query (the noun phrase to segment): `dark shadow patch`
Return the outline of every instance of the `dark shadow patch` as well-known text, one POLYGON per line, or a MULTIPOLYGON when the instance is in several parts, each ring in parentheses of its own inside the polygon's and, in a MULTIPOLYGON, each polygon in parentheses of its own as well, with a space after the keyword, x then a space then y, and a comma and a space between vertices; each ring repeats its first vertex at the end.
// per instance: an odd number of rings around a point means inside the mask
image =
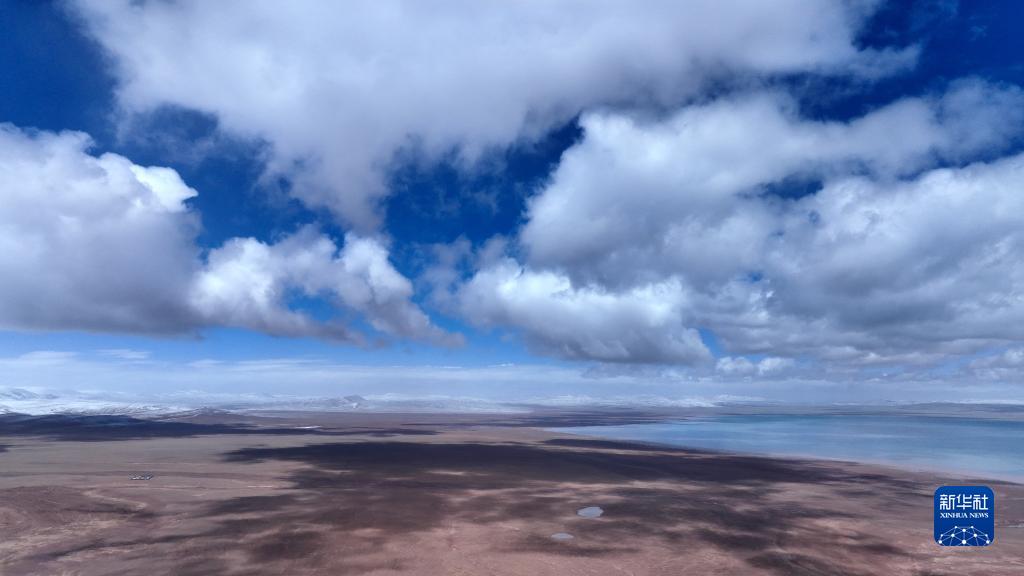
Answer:
MULTIPOLYGON (((653 539, 677 546, 698 539, 719 550, 745 555, 762 552, 818 519, 834 519, 854 516, 818 505, 774 501, 783 484, 829 484, 854 487, 881 479, 839 467, 812 466, 797 461, 673 450, 663 451, 626 443, 583 440, 536 445, 515 443, 446 443, 366 442, 320 444, 282 448, 250 448, 226 453, 225 460, 240 463, 287 461, 304 465, 289 476, 297 496, 260 499, 237 499, 210 507, 206 513, 228 533, 256 532, 286 525, 314 526, 331 533, 377 533, 389 536, 434 530, 455 521, 483 525, 515 521, 544 527, 561 517, 576 538, 570 543, 551 541, 547 530, 524 534, 513 543, 494 544, 503 551, 598 557, 636 551, 628 542, 653 539), (574 510, 587 505, 602 505, 606 514, 597 520, 577 519, 574 510), (566 497, 565 485, 581 486, 579 497, 566 497), (607 502, 586 495, 587 486, 594 486, 607 502), (622 487, 607 491, 608 484, 622 487)), ((879 542, 864 541, 879 558, 902 556, 903 552, 879 542)), ((826 549, 840 545, 825 535, 816 539, 812 536, 800 545, 826 549)), ((918 489, 909 482, 886 477, 886 486, 918 489)), ((767 569, 775 557, 762 554, 757 561, 767 569)))
POLYGON ((296 503, 296 496, 290 495, 258 496, 251 496, 237 497, 219 502, 211 506, 210 514, 215 515, 244 514, 258 514, 268 510, 285 508, 296 503))
POLYGON ((560 447, 587 448, 609 450, 634 451, 650 451, 655 450, 684 451, 677 448, 643 444, 635 442, 630 442, 603 440, 575 439, 563 439, 553 439, 544 441, 545 445, 560 447))
POLYGON ((799 461, 679 450, 673 454, 635 452, 630 454, 550 449, 524 444, 355 442, 318 444, 281 448, 248 448, 227 453, 225 459, 230 462, 255 462, 278 460, 301 462, 321 470, 373 471, 394 476, 419 477, 430 468, 485 475, 493 487, 519 485, 538 473, 546 482, 570 482, 597 483, 631 480, 651 480, 712 481, 740 485, 756 485, 767 482, 813 483, 835 479, 837 473, 834 468, 809 468, 799 461))
POLYGON ((308 531, 283 531, 257 539, 251 549, 251 556, 258 561, 274 561, 282 559, 292 560, 307 557, 321 549, 322 536, 318 532, 308 531))
POLYGON ((337 429, 328 427, 314 428, 281 425, 273 419, 240 417, 237 422, 231 422, 230 415, 218 417, 223 422, 183 421, 172 417, 147 419, 115 415, 53 415, 33 416, 21 414, 0 414, 0 436, 18 436, 41 437, 53 440, 93 442, 155 438, 184 438, 208 435, 229 435, 246 434, 306 436, 311 435, 388 437, 434 435, 436 431, 403 427, 346 427, 337 429))
MULTIPOLYGON (((357 436, 418 431, 407 422, 401 425, 355 428, 348 441, 281 447, 251 447, 224 453, 223 460, 232 464, 283 463, 290 488, 265 495, 232 497, 200 505, 181 513, 174 525, 191 524, 190 534, 150 531, 145 517, 128 517, 130 527, 104 542, 93 539, 50 554, 50 559, 98 549, 135 560, 147 554, 173 558, 179 573, 196 573, 199 558, 207 558, 213 567, 230 553, 234 567, 240 559, 251 574, 276 574, 290 571, 357 574, 383 570, 416 572, 415 549, 399 550, 381 558, 382 547, 426 537, 444 538, 444 529, 457 524, 495 528, 507 523, 524 528, 489 544, 496 553, 602 558, 637 553, 652 545, 692 552, 695 548, 748 561, 752 568, 780 575, 828 573, 861 576, 831 560, 862 554, 882 565, 911 555, 873 535, 820 529, 823 521, 872 519, 894 509, 894 504, 930 507, 931 493, 911 480, 891 477, 860 467, 703 452, 591 439, 556 439, 538 444, 519 442, 368 441, 357 436), (599 519, 578 518, 576 509, 599 505, 606 513, 599 519), (860 506, 855 508, 825 497, 849 492, 860 506), (549 535, 561 529, 576 536, 571 542, 554 542, 549 535)), ((93 504, 76 503, 61 512, 92 515, 93 504)))

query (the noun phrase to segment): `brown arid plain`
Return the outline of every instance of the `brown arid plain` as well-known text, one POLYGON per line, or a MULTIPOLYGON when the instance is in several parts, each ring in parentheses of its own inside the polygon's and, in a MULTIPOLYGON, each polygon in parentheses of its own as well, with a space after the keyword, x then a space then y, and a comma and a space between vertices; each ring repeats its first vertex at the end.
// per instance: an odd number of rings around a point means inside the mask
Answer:
POLYGON ((1024 485, 987 481, 997 495, 996 541, 987 548, 941 548, 932 541, 932 494, 937 485, 982 481, 859 464, 710 453, 549 433, 543 427, 630 421, 658 417, 639 413, 547 413, 527 415, 342 414, 256 415, 206 414, 150 421, 121 417, 0 417, 0 574, 6 575, 460 575, 632 575, 733 574, 786 575, 1024 575, 1024 485), (600 518, 582 518, 575 511, 590 505, 605 510, 600 518), (559 531, 574 535, 570 540, 551 539, 559 531))

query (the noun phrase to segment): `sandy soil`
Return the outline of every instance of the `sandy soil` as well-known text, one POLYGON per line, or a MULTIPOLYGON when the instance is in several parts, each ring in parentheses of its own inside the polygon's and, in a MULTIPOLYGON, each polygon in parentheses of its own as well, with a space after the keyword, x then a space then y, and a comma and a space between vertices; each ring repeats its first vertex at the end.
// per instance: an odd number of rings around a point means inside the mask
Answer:
POLYGON ((997 494, 997 540, 989 548, 953 549, 938 547, 932 540, 932 494, 936 486, 965 480, 854 464, 703 453, 550 434, 532 426, 603 421, 614 416, 567 414, 532 417, 307 414, 278 418, 240 418, 216 415, 171 422, 144 422, 122 418, 69 421, 53 418, 21 422, 0 419, 0 575, 219 574, 613 575, 686 574, 857 575, 1024 574, 1024 486, 987 481, 997 494), (586 506, 601 506, 601 518, 580 518, 575 511, 586 506), (572 540, 552 540, 558 531, 574 535, 572 540), (132 474, 152 474, 152 480, 129 480, 132 474))

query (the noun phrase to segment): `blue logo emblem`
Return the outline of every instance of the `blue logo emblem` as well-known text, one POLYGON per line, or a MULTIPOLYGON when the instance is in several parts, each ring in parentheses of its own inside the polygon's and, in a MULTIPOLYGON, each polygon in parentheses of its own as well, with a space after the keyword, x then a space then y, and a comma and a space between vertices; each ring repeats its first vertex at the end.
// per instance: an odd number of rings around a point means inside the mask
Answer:
POLYGON ((934 538, 940 546, 987 546, 994 541, 994 494, 991 489, 985 486, 943 486, 936 490, 934 496, 934 538))

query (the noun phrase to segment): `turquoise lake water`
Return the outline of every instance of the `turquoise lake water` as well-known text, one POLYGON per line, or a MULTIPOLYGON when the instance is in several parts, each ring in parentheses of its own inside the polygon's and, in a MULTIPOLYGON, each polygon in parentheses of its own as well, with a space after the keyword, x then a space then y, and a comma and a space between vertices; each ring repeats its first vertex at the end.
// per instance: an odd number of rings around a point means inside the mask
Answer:
POLYGON ((550 430, 613 439, 652 442, 682 447, 765 455, 798 456, 890 464, 911 469, 943 471, 980 477, 1024 481, 1024 422, 1018 421, 960 417, 889 415, 831 415, 734 415, 707 417, 658 423, 558 428, 550 430))

